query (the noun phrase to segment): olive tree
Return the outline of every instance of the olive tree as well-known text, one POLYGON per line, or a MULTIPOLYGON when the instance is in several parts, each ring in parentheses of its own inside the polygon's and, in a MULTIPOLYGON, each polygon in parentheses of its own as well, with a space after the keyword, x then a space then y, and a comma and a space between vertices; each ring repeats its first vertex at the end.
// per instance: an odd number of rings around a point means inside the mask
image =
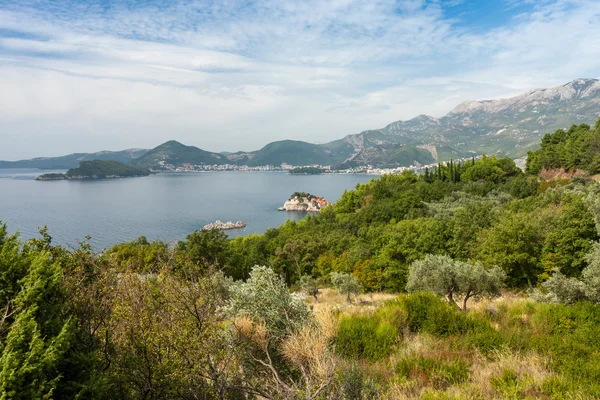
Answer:
POLYGON ((563 304, 571 304, 576 302, 585 300, 597 303, 600 303, 600 243, 595 243, 592 251, 584 257, 589 266, 583 269, 581 279, 567 277, 558 271, 555 272, 552 277, 542 283, 540 288, 534 290, 531 295, 534 299, 544 302, 563 304))
POLYGON ((347 301, 351 303, 351 295, 355 295, 360 293, 362 291, 362 287, 358 281, 357 278, 350 274, 345 273, 331 272, 331 282, 341 295, 347 295, 347 301))
POLYGON ((467 303, 470 298, 493 297, 499 296, 501 288, 505 278, 505 274, 500 267, 485 268, 480 262, 473 263, 454 260, 448 256, 436 255, 427 255, 424 259, 416 261, 410 266, 407 287, 407 291, 430 291, 442 296, 446 296, 449 302, 467 312, 467 303), (462 297, 462 308, 456 302, 455 297, 462 297))
POLYGON ((319 286, 317 280, 312 277, 308 275, 303 275, 300 279, 299 284, 302 290, 308 295, 313 297, 318 304, 318 298, 317 296, 319 292, 319 286))

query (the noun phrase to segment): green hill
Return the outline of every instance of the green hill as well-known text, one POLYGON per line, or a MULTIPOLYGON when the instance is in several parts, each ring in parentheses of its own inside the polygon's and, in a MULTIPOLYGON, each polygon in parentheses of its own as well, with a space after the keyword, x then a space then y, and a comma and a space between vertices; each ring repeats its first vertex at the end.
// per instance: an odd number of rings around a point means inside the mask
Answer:
POLYGON ((349 160, 363 164, 372 164, 386 167, 409 166, 418 163, 424 165, 436 162, 430 151, 412 146, 402 145, 398 145, 376 146, 368 147, 362 150, 349 160))
POLYGON ((286 140, 270 143, 261 149, 252 153, 246 165, 253 166, 272 165, 276 166, 282 163, 287 163, 293 165, 310 165, 314 164, 327 165, 338 163, 343 161, 345 157, 341 155, 337 155, 334 151, 330 150, 323 146, 300 141, 286 140))
POLYGON ((0 161, 0 168, 28 168, 51 169, 63 169, 76 168, 81 161, 102 160, 108 160, 117 161, 123 163, 130 163, 148 151, 147 149, 128 149, 120 151, 102 151, 94 153, 75 153, 63 156, 55 157, 40 157, 26 160, 12 161, 0 161))
POLYGON ((94 160, 90 161, 82 161, 77 168, 68 170, 65 174, 68 179, 101 179, 108 178, 129 177, 148 176, 149 172, 146 170, 134 167, 133 166, 116 161, 102 160, 94 160))
POLYGON ((193 146, 187 146, 174 140, 171 140, 160 145, 144 154, 133 162, 133 165, 144 168, 159 168, 166 164, 170 164, 176 167, 184 164, 201 165, 228 164, 228 160, 224 155, 206 151, 193 146))

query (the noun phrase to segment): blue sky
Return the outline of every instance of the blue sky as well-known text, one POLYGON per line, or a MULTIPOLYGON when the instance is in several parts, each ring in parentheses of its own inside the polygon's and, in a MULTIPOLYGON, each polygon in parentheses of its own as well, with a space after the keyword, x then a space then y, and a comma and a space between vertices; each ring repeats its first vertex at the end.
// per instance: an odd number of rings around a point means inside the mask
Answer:
POLYGON ((555 86, 580 77, 600 78, 600 0, 405 0, 300 0, 213 0, 159 1, 101 0, 0 0, 0 160, 57 155, 71 152, 155 146, 171 138, 212 151, 256 150, 269 142, 288 138, 320 143, 422 114, 440 117, 464 100, 501 98, 514 95, 533 88, 555 86))

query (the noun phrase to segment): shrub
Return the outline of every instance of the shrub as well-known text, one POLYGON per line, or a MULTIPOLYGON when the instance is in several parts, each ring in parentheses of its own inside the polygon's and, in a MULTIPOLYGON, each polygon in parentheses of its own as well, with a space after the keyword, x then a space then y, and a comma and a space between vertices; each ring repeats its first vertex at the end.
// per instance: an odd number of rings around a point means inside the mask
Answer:
POLYGON ((390 353, 392 346, 397 342, 397 330, 389 323, 383 322, 376 316, 348 316, 341 319, 338 332, 335 343, 337 352, 346 358, 355 359, 366 359, 370 361, 376 361, 386 356, 390 353))
POLYGON ((474 325, 470 316, 460 312, 456 308, 451 306, 435 295, 428 293, 416 293, 401 297, 398 301, 407 313, 408 328, 413 332, 426 332, 438 336, 443 336, 465 332, 474 325))
POLYGON ((396 373, 401 377, 408 379, 419 379, 421 384, 429 384, 436 388, 440 388, 465 382, 469 378, 470 372, 470 365, 465 361, 457 358, 450 361, 445 361, 417 356, 401 359, 396 365, 396 373))

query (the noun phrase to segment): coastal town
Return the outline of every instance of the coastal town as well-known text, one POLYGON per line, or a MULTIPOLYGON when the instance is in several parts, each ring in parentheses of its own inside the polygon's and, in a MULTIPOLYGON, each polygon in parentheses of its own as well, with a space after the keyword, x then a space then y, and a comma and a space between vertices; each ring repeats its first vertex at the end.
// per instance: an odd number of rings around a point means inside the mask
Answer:
MULTIPOLYGON (((315 168, 320 170, 324 174, 366 174, 373 175, 400 174, 405 171, 411 171, 419 174, 427 169, 432 169, 437 167, 438 163, 423 165, 419 163, 415 163, 409 166, 393 167, 381 167, 369 165, 362 165, 344 168, 337 166, 312 164, 306 165, 292 165, 285 163, 275 166, 271 165, 251 167, 244 165, 226 164, 222 165, 214 164, 204 164, 196 165, 185 163, 178 166, 161 161, 158 163, 160 169, 152 169, 151 172, 186 173, 220 171, 277 171, 290 173, 292 170, 306 168, 315 168)), ((482 158, 479 156, 466 158, 457 158, 452 162, 460 163, 482 158)), ((443 166, 447 162, 441 162, 443 166)))

